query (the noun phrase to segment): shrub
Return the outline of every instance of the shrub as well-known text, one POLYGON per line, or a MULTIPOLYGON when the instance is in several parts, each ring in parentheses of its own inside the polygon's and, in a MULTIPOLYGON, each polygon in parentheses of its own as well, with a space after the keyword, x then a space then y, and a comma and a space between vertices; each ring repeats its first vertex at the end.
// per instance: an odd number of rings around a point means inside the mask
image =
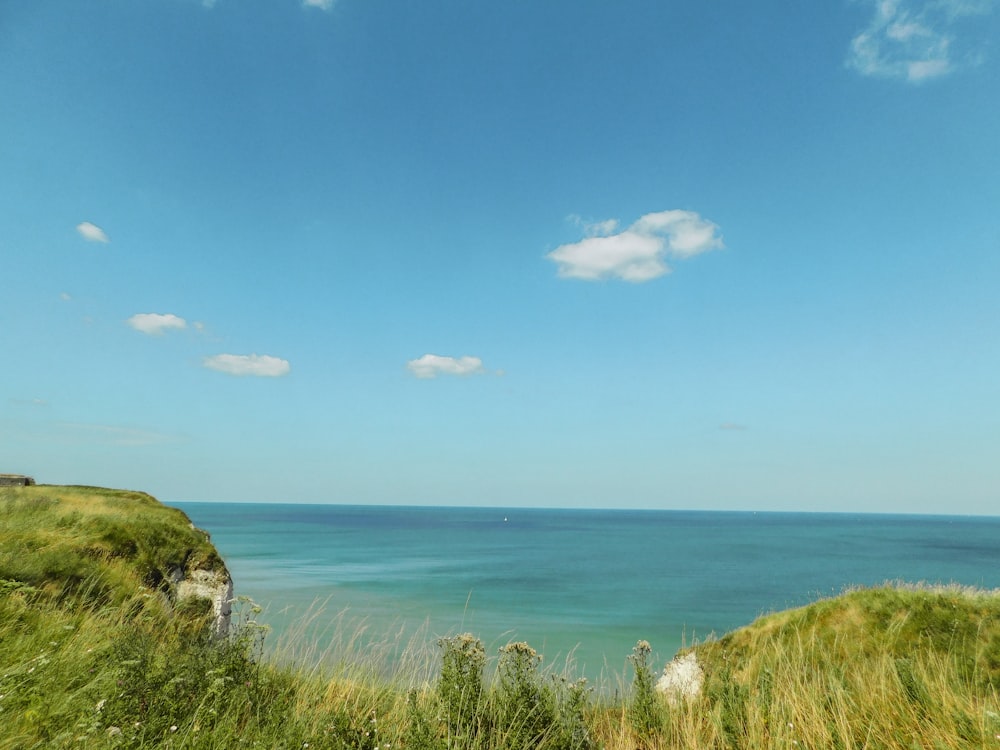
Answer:
POLYGON ((496 704, 497 724, 504 733, 506 746, 512 748, 536 747, 555 724, 555 699, 552 689, 541 681, 537 669, 542 657, 525 642, 513 642, 502 648, 497 668, 498 677, 495 700, 496 704))
POLYGON ((631 701, 628 708, 628 717, 634 730, 640 737, 650 738, 660 730, 664 723, 663 706, 655 690, 654 678, 649 662, 651 647, 647 641, 639 640, 628 659, 634 670, 631 701))
POLYGON ((466 633, 454 637, 441 639, 438 643, 442 651, 442 666, 437 691, 443 713, 443 717, 450 734, 460 738, 473 738, 480 731, 481 709, 483 694, 483 672, 485 664, 485 650, 481 641, 470 634, 466 633))

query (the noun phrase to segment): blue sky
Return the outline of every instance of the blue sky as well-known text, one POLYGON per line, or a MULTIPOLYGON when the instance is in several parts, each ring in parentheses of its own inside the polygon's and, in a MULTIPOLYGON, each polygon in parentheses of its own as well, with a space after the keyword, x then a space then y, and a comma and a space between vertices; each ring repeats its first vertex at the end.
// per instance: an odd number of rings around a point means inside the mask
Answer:
POLYGON ((40 481, 140 488, 168 501, 196 500, 854 511, 995 514, 1000 491, 1000 0, 663 1, 391 2, 384 0, 56 0, 6 3, 0 13, 0 346, 0 471, 31 473, 40 481))

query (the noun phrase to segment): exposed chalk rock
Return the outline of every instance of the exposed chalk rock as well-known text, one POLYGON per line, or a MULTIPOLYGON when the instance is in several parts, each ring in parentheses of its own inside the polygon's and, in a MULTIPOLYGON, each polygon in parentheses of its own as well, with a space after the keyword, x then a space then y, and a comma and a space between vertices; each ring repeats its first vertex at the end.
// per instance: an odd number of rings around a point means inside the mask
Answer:
POLYGON ((176 584, 176 596, 178 601, 188 598, 208 599, 212 604, 214 620, 213 631, 217 637, 223 637, 228 634, 230 622, 233 593, 233 581, 226 570, 218 571, 199 569, 192 570, 185 575, 179 568, 171 572, 176 584))
POLYGON ((692 651, 682 656, 678 656, 665 666, 662 676, 656 682, 656 689, 663 694, 671 705, 675 705, 681 701, 696 697, 700 694, 704 676, 703 670, 698 662, 696 654, 692 651))

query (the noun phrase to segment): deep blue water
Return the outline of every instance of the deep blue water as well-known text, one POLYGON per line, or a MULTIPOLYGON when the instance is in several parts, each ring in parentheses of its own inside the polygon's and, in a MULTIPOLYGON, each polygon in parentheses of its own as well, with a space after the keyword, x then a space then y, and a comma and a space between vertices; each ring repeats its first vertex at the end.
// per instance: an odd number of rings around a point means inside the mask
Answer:
POLYGON ((683 640, 724 633, 770 611, 802 605, 852 585, 870 585, 897 579, 1000 588, 1000 517, 968 517, 721 512, 449 508, 207 503, 177 503, 198 526, 210 532, 234 577, 237 592, 267 606, 263 618, 281 633, 317 601, 326 601, 324 618, 346 609, 351 617, 364 619, 372 637, 426 625, 428 642, 443 634, 471 631, 493 648, 512 640, 526 640, 552 662, 574 649, 579 670, 594 678, 606 665, 618 673, 638 638, 650 641, 661 659, 670 657, 683 640))

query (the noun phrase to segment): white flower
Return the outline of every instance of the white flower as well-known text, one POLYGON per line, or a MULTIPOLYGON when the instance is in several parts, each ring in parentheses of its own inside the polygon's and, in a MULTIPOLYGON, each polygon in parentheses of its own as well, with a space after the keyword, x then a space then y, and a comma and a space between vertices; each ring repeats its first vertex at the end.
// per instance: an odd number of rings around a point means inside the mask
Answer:
POLYGON ((170 732, 176 732, 178 728, 177 725, 172 725, 170 728, 170 732))
POLYGON ((102 699, 96 704, 96 708, 95 706, 97 712, 101 712, 103 709, 106 703, 106 699, 102 699))

